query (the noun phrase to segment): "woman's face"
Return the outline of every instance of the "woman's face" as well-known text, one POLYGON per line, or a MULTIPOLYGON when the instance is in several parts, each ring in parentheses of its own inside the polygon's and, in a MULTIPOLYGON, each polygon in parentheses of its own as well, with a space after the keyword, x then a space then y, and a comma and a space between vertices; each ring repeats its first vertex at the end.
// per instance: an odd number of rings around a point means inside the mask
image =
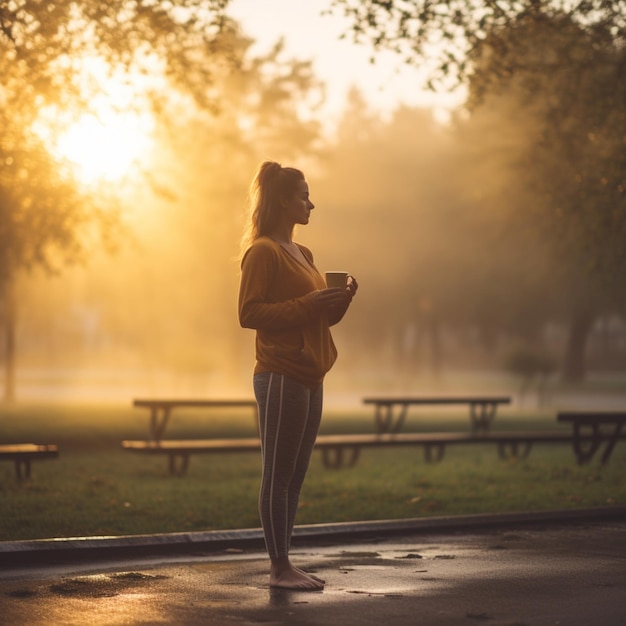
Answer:
POLYGON ((285 212, 286 219, 293 225, 299 224, 302 225, 308 224, 311 210, 314 208, 314 204, 310 201, 308 183, 304 180, 300 180, 296 190, 292 196, 283 201, 283 205, 285 212))

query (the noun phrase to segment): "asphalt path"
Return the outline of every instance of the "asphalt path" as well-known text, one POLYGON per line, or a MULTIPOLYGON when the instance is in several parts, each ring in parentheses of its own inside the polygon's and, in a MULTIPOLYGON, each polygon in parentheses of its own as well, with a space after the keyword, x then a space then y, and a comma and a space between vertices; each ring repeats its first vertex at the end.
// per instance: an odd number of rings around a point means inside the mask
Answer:
POLYGON ((295 564, 327 581, 322 592, 298 592, 269 589, 267 559, 255 536, 235 534, 210 546, 206 541, 185 549, 136 551, 111 541, 107 550, 88 551, 73 559, 69 550, 57 559, 45 544, 37 544, 43 558, 23 559, 34 548, 32 543, 5 547, 0 564, 0 624, 23 625, 213 624, 218 625, 395 625, 456 626, 460 625, 517 626, 626 626, 626 516, 615 515, 520 518, 458 519, 430 526, 384 523, 325 531, 323 527, 296 536, 292 554, 295 564))

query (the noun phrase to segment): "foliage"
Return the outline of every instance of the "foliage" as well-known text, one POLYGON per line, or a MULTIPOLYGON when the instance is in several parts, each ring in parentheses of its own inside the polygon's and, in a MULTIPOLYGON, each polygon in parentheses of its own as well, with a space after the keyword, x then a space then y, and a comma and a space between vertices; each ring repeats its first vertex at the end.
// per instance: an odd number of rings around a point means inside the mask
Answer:
MULTIPOLYGON (((470 103, 508 99, 518 102, 516 114, 522 124, 531 121, 536 133, 521 159, 524 167, 519 173, 534 197, 533 207, 518 206, 519 224, 525 220, 534 224, 535 229, 548 235, 556 256, 568 259, 565 264, 576 277, 577 282, 586 277, 604 281, 598 291, 614 291, 616 277, 620 282, 624 269, 623 245, 626 238, 626 155, 626 48, 610 38, 598 39, 597 34, 581 27, 569 15, 539 16, 525 16, 497 33, 497 41, 509 41, 506 50, 515 49, 514 55, 520 64, 515 73, 502 74, 498 69, 508 55, 495 50, 488 40, 475 58, 476 77, 471 80, 470 103), (492 76, 492 87, 486 95, 482 89, 481 75, 492 76)), ((511 125, 519 122, 509 119, 511 125)))
POLYGON ((0 145, 0 275, 3 283, 12 279, 17 269, 29 269, 36 266, 51 268, 55 260, 53 251, 61 251, 65 260, 72 261, 79 259, 91 238, 90 226, 96 222, 101 226, 103 235, 108 235, 115 220, 116 208, 114 204, 104 207, 96 199, 83 196, 76 188, 74 180, 66 176, 60 176, 58 163, 52 158, 42 140, 31 133, 12 127, 12 121, 6 120, 6 111, 0 115, 5 130, 0 145))
POLYGON ((626 169, 626 7, 623 1, 587 1, 573 2, 525 0, 505 3, 477 0, 472 2, 404 0, 354 2, 350 0, 336 0, 333 4, 351 17, 356 38, 371 40, 375 47, 409 48, 408 60, 416 61, 433 52, 440 58, 435 74, 469 86, 468 107, 474 112, 480 104, 493 104, 495 98, 517 100, 521 108, 515 114, 531 113, 519 125, 534 117, 539 132, 524 156, 528 171, 526 180, 534 194, 535 202, 528 213, 539 231, 547 229, 560 254, 566 253, 574 275, 591 274, 606 281, 605 292, 616 287, 611 278, 623 276, 625 228, 626 169))
MULTIPOLYGON (((220 350, 232 350, 233 328, 214 307, 216 290, 229 297, 223 278, 234 273, 244 203, 241 192, 261 157, 290 158, 310 152, 320 130, 312 112, 320 101, 309 63, 285 59, 281 42, 260 58, 249 55, 251 42, 224 13, 226 1, 188 0, 181 2, 64 2, 2 2, 0 49, 3 136, 0 140, 0 268, 5 282, 0 285, 0 303, 5 306, 6 346, 14 346, 15 307, 9 302, 10 283, 21 269, 43 268, 54 271, 90 256, 96 267, 103 266, 100 249, 116 247, 120 240, 134 245, 116 260, 126 265, 124 273, 107 267, 107 278, 89 279, 89 291, 100 290, 101 304, 96 311, 85 307, 125 344, 121 350, 138 350, 148 363, 165 361, 184 371, 212 367, 220 350), (74 180, 70 166, 51 151, 46 135, 40 132, 42 110, 53 124, 69 126, 96 102, 110 77, 136 93, 126 106, 138 113, 147 111, 157 120, 152 132, 154 150, 137 165, 135 178, 86 187, 74 180), (202 297, 189 299, 188 276, 203 276, 202 297), (176 293, 181 295, 176 319, 163 319, 176 293), (212 350, 207 350, 205 334, 207 330, 217 339, 212 350), (165 280, 174 286, 171 294, 160 288, 165 280), (133 332, 143 321, 141 333, 133 332), (163 341, 154 342, 155 332, 163 341)), ((57 322, 49 307, 52 288, 47 287, 43 301, 21 314, 41 322, 39 341, 48 341, 57 322)), ((14 384, 12 351, 7 349, 7 394, 14 384)))
MULTIPOLYGON (((520 69, 542 72, 549 71, 556 59, 536 56, 531 67, 523 54, 518 56, 518 51, 526 47, 525 34, 521 31, 512 37, 509 27, 528 18, 552 23, 555 16, 567 14, 597 41, 613 40, 623 44, 626 25, 626 6, 623 0, 509 0, 505 2, 485 0, 331 0, 331 11, 341 11, 352 22, 352 34, 355 41, 369 43, 376 49, 393 49, 407 62, 432 67, 431 87, 454 87, 476 80, 475 52, 482 49, 487 41, 494 53, 494 62, 491 74, 480 74, 481 87, 486 87, 492 80, 515 73, 520 69)), ((585 60, 569 58, 576 64, 585 60)))
POLYGON ((81 259, 101 242, 111 244, 119 233, 119 209, 117 189, 103 186, 88 190, 81 188, 66 165, 54 156, 50 141, 40 129, 45 117, 54 119, 58 127, 79 118, 104 91, 103 79, 124 77, 127 82, 142 82, 145 91, 141 98, 151 104, 155 117, 162 113, 169 100, 187 97, 204 109, 215 107, 220 95, 213 88, 213 76, 231 67, 228 20, 222 15, 227 0, 185 0, 178 3, 117 0, 97 2, 11 0, 0 2, 0 123, 4 129, 0 143, 0 296, 5 358, 5 398, 13 399, 15 380, 15 329, 17 316, 14 296, 17 273, 37 267, 51 270, 81 259), (98 62, 107 69, 104 76, 89 69, 98 62))
POLYGON ((626 270, 624 248, 626 241, 626 80, 626 50, 621 42, 578 24, 571 15, 555 14, 549 17, 541 13, 525 16, 497 32, 497 42, 510 38, 511 44, 499 55, 487 40, 475 55, 476 81, 471 82, 470 103, 481 103, 473 112, 479 117, 508 101, 516 104, 507 123, 533 128, 533 136, 519 156, 516 175, 527 192, 511 199, 513 233, 528 233, 541 243, 551 263, 546 265, 542 283, 560 297, 542 300, 553 304, 545 309, 571 324, 570 339, 564 362, 564 374, 573 380, 585 377, 584 346, 595 317, 600 314, 624 310, 623 277, 626 270), (506 56, 515 56, 519 64, 515 72, 502 73, 498 70, 506 56), (491 76, 491 87, 486 93, 481 76, 491 76))
MULTIPOLYGON (((166 121, 153 130, 153 148, 142 169, 144 185, 136 185, 122 216, 132 234, 127 245, 112 258, 92 249, 89 266, 67 269, 62 279, 51 281, 33 277, 20 289, 23 300, 22 327, 28 330, 31 353, 24 340, 22 354, 26 363, 33 352, 38 359, 40 347, 57 338, 64 345, 60 359, 84 358, 107 367, 111 360, 150 372, 171 367, 184 375, 231 377, 238 346, 248 338, 238 325, 235 310, 239 246, 245 212, 245 193, 258 162, 266 158, 306 165, 315 155, 321 130, 315 114, 322 94, 309 63, 289 58, 280 42, 262 55, 251 54, 252 41, 233 23, 226 24, 223 32, 229 43, 229 68, 216 63, 211 90, 219 94, 219 108, 201 109, 185 97, 161 102, 160 115, 166 121), (95 322, 91 338, 81 337, 83 314, 95 322), (70 289, 80 304, 80 310, 66 298, 70 289), (81 341, 89 344, 89 355, 84 357, 81 341)), ((247 343, 241 350, 248 371, 252 350, 247 343)))
POLYGON ((466 118, 459 126, 462 134, 473 134, 476 157, 469 170, 482 171, 481 185, 466 207, 485 216, 484 226, 495 245, 490 246, 491 259, 479 254, 464 269, 469 293, 481 293, 478 315, 483 319, 489 317, 484 305, 490 305, 497 318, 524 318, 537 328, 551 318, 569 319, 572 327, 564 373, 576 380, 584 376, 584 344, 597 314, 623 310, 626 228, 626 6, 624 2, 584 1, 573 2, 526 0, 512 2, 392 0, 388 2, 337 0, 332 5, 352 19, 354 37, 380 48, 394 48, 409 63, 433 60, 431 88, 465 86, 468 90, 466 118), (509 189, 490 186, 491 196, 482 192, 483 180, 505 170, 497 160, 507 160, 509 189), (485 126, 500 140, 497 152, 483 151, 485 126), (516 293, 505 298, 508 307, 502 308, 502 288, 516 293), (515 129, 528 132, 527 142, 515 136, 515 129), (515 142, 506 145, 511 134, 515 142), (530 308, 532 316, 521 314, 530 308))
POLYGON ((32 80, 23 86, 22 100, 26 103, 35 99, 38 107, 42 102, 71 103, 77 97, 89 97, 75 81, 80 58, 86 54, 103 57, 113 68, 119 65, 129 68, 140 60, 155 57, 164 64, 165 72, 175 89, 192 92, 197 101, 206 103, 216 99, 211 87, 216 58, 227 50, 227 42, 220 35, 226 20, 223 12, 228 0, 185 0, 177 2, 134 0, 118 0, 87 2, 77 2, 73 0, 55 0, 45 3, 28 0, 8 0, 0 4, 0 23, 7 55, 21 76, 30 75, 32 80))
POLYGON ((0 94, 3 135, 0 147, 0 233, 1 266, 5 281, 11 279, 17 270, 35 266, 52 267, 60 261, 76 261, 94 242, 84 236, 94 227, 109 236, 116 221, 115 196, 100 189, 97 194, 86 195, 52 155, 35 128, 41 111, 50 108, 78 115, 101 90, 95 75, 85 78, 84 64, 94 58, 104 59, 111 74, 122 70, 148 73, 160 69, 170 86, 170 91, 155 88, 151 94, 156 109, 173 89, 190 94, 205 107, 215 103, 216 95, 211 89, 213 71, 219 58, 227 59, 228 37, 219 37, 224 21, 221 12, 225 3, 218 0, 208 2, 190 0, 179 4, 123 1, 78 3, 68 0, 49 2, 11 1, 0 4, 0 69, 2 76, 0 94))

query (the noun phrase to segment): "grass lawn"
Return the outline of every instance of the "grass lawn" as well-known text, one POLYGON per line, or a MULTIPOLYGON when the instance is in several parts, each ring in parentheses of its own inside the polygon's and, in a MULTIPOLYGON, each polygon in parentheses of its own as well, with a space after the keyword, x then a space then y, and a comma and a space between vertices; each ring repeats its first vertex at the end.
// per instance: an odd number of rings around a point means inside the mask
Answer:
MULTIPOLYGON (((12 463, 0 463, 0 540, 81 536, 138 534, 259 527, 256 502, 261 461, 257 453, 192 457, 187 477, 169 477, 166 458, 131 454, 120 449, 120 440, 147 437, 147 411, 116 405, 56 405, 21 404, 0 409, 0 442, 58 443, 60 459, 34 463, 32 480, 16 483, 12 463)), ((338 470, 324 469, 319 452, 315 452, 302 495, 298 520, 300 524, 600 506, 626 504, 626 444, 620 442, 605 468, 596 460, 586 467, 577 465, 570 445, 536 445, 527 460, 499 460, 496 445, 449 446, 442 463, 425 463, 421 448, 363 449, 356 467, 338 470)), ((206 412, 196 409, 174 413, 167 438, 252 437, 257 431, 249 410, 234 409, 206 412)), ((467 430, 470 423, 465 409, 448 410, 417 409, 407 420, 405 431, 467 430)), ((556 429, 555 413, 507 408, 500 412, 493 429, 556 429)), ((358 407, 352 412, 327 412, 323 424, 323 433, 373 432, 372 410, 358 407)))

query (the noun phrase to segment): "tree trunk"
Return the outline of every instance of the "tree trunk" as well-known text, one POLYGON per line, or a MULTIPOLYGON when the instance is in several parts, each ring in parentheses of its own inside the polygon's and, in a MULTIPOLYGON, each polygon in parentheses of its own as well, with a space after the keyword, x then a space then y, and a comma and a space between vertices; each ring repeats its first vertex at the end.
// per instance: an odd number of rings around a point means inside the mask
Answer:
POLYGON ((595 320, 595 314, 589 311, 580 311, 575 314, 570 326, 568 341, 565 356, 563 375, 564 380, 568 382, 580 382, 584 380, 587 372, 586 363, 586 346, 589 335, 595 320))
POLYGON ((433 318, 431 321, 429 330, 430 338, 430 366, 432 374, 435 379, 439 379, 443 358, 443 354, 441 340, 440 326, 439 321, 433 318))
POLYGON ((15 355, 16 354, 15 343, 16 309, 15 292, 13 283, 10 278, 5 280, 0 293, 4 301, 4 314, 2 320, 2 329, 4 348, 4 402, 9 403, 15 400, 16 394, 15 355))

